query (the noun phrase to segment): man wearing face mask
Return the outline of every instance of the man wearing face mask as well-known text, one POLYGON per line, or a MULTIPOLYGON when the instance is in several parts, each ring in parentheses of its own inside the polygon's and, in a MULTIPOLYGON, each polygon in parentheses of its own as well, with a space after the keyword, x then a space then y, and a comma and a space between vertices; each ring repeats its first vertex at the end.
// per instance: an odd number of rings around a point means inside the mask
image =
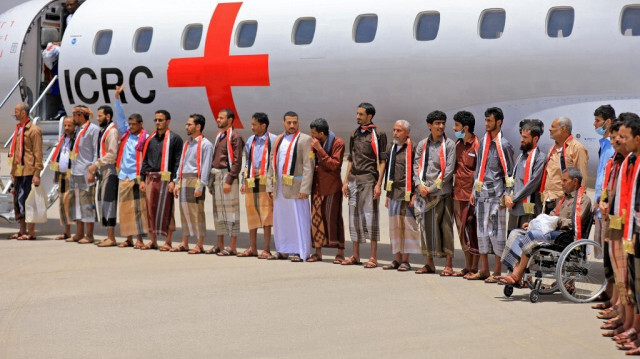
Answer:
POLYGON ((595 185, 595 211, 594 215, 595 233, 594 239, 602 245, 602 216, 599 209, 599 203, 602 198, 602 192, 605 170, 608 160, 614 155, 615 151, 611 142, 610 133, 610 128, 611 124, 616 117, 614 108, 610 105, 602 105, 595 110, 593 123, 596 133, 602 137, 599 141, 599 162, 595 185))

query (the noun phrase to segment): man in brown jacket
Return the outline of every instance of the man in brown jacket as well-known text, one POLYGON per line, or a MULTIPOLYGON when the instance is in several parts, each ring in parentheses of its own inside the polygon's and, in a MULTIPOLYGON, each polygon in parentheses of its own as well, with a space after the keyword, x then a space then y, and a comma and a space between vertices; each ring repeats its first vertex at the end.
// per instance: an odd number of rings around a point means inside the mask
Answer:
POLYGON ((31 190, 32 185, 40 186, 40 174, 43 168, 42 135, 40 128, 31 122, 28 115, 29 107, 28 103, 20 103, 15 106, 14 115, 18 123, 14 132, 13 137, 9 151, 9 162, 11 165, 11 174, 14 185, 14 207, 15 219, 20 221, 20 227, 19 232, 11 236, 10 239, 29 240, 35 240, 35 223, 28 223, 28 233, 25 218, 25 202, 31 190))
POLYGON ((338 252, 333 262, 335 264, 341 264, 344 259, 345 238, 342 211, 342 187, 341 170, 345 148, 344 141, 329 130, 329 126, 326 120, 319 117, 310 124, 310 133, 312 137, 312 149, 315 155, 315 167, 312 190, 311 205, 311 228, 312 244, 316 251, 308 261, 313 262, 322 260, 322 247, 333 248, 338 248, 338 252))

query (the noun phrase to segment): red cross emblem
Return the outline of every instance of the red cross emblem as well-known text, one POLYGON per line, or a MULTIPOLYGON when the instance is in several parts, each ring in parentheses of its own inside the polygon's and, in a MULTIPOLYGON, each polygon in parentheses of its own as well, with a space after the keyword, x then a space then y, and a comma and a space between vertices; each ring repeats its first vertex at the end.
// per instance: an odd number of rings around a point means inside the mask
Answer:
MULTIPOLYGON (((171 59, 168 64, 167 75, 169 87, 205 87, 210 107, 215 117, 223 108, 230 108, 237 114, 231 88, 233 86, 270 86, 267 54, 255 55, 230 55, 230 40, 232 36, 233 27, 242 2, 218 4, 211 18, 206 38, 203 57, 171 59)), ((243 128, 240 118, 236 115, 233 127, 238 128, 243 128)))

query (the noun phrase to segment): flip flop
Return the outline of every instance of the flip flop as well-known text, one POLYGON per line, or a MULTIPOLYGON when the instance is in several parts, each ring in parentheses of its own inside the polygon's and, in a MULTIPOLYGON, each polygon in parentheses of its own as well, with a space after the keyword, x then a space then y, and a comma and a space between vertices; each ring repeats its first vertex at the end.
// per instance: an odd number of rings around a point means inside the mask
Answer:
POLYGON ((189 250, 189 248, 181 244, 177 247, 170 249, 170 252, 188 252, 189 250))

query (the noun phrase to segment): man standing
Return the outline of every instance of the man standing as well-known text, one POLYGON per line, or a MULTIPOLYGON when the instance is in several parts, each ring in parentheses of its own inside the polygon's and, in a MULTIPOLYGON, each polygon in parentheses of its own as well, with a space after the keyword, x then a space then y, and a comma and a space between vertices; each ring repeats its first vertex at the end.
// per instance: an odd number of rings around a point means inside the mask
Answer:
POLYGON ((516 228, 521 228, 523 224, 529 222, 542 212, 542 206, 539 189, 544 169, 545 161, 545 157, 537 146, 538 141, 543 131, 539 123, 535 122, 540 120, 524 120, 520 127, 521 139, 521 144, 520 149, 522 152, 516 161, 511 177, 514 179, 512 188, 507 187, 507 193, 505 196, 505 205, 509 210, 509 214, 507 228, 507 234, 512 230, 516 228))
POLYGON ((245 252, 238 254, 238 257, 257 256, 257 232, 259 228, 263 228, 264 242, 264 249, 257 258, 262 259, 267 259, 272 256, 270 250, 271 232, 273 225, 273 200, 267 191, 267 182, 272 162, 273 146, 277 137, 268 131, 269 119, 265 113, 258 112, 253 115, 251 123, 251 129, 254 134, 247 141, 245 148, 246 163, 240 192, 245 195, 247 221, 250 237, 250 247, 245 252))
POLYGON ((433 258, 434 254, 440 257, 446 257, 446 264, 440 276, 453 276, 452 258, 454 254, 453 231, 453 177, 456 161, 455 143, 444 135, 446 115, 443 111, 434 111, 429 113, 426 120, 431 135, 424 139, 417 145, 415 159, 413 166, 416 191, 419 196, 416 196, 416 210, 421 226, 421 242, 422 252, 426 259, 426 264, 415 273, 419 274, 434 273, 435 269, 433 258))
POLYGON ((140 172, 142 163, 143 151, 147 136, 146 132, 143 128, 143 120, 140 114, 134 113, 127 119, 119 97, 123 90, 123 86, 118 86, 115 93, 116 125, 118 130, 122 135, 116 162, 116 170, 118 174, 119 185, 120 219, 120 234, 128 238, 118 246, 127 247, 133 246, 133 236, 138 237, 134 248, 143 250, 157 249, 157 243, 152 243, 148 246, 144 245, 143 238, 148 231, 146 201, 145 193, 140 188, 140 172))
POLYGON ((232 124, 235 118, 234 112, 229 109, 223 109, 218 113, 217 122, 219 130, 213 145, 214 149, 211 172, 209 179, 209 191, 213 197, 213 211, 217 240, 217 245, 207 253, 223 256, 237 255, 236 245, 240 227, 239 194, 238 179, 242 166, 242 154, 244 143, 242 136, 233 128, 232 124), (224 248, 224 235, 230 236, 230 244, 229 248, 224 248))
POLYGON ((40 186, 40 174, 43 168, 42 137, 42 133, 40 128, 31 122, 29 115, 29 105, 26 103, 18 103, 14 109, 14 114, 15 118, 18 122, 14 131, 9 152, 9 162, 11 166, 11 175, 14 186, 14 209, 15 219, 20 222, 20 227, 18 232, 10 237, 10 239, 29 240, 35 240, 35 223, 28 223, 28 229, 25 216, 25 202, 31 190, 32 185, 36 186, 40 186))
POLYGON ((595 231, 594 239, 602 245, 604 245, 603 238, 602 216, 599 209, 599 203, 602 198, 601 194, 603 189, 603 182, 605 175, 605 168, 609 160, 615 153, 610 136, 610 127, 615 117, 615 111, 611 105, 602 105, 595 110, 594 115, 594 126, 596 133, 602 137, 599 141, 599 162, 595 185, 595 211, 594 215, 595 231))
MULTIPOLYGON (((76 222, 77 231, 75 235, 65 241, 70 242, 92 243, 94 239, 93 235, 94 223, 97 219, 95 199, 95 169, 92 171, 88 170, 98 158, 98 152, 100 128, 94 124, 90 123, 90 118, 94 117, 90 109, 83 105, 78 105, 73 110, 73 119, 77 129, 77 134, 69 155, 71 159, 71 176, 69 186, 69 209, 70 219, 76 222)), ((113 236, 113 227, 111 233, 113 236)))
POLYGON ((284 114, 284 124, 285 132, 277 137, 274 147, 273 164, 272 169, 276 172, 268 185, 267 191, 274 197, 274 238, 278 254, 269 258, 278 259, 283 257, 282 253, 289 254, 292 262, 301 262, 308 258, 311 245, 311 221, 308 197, 311 193, 314 167, 314 159, 311 149, 311 137, 299 131, 298 115, 293 110, 284 114))
POLYGON ((577 167, 583 175, 583 184, 587 183, 588 171, 588 153, 585 147, 572 136, 572 123, 570 119, 566 117, 561 117, 554 120, 549 130, 551 138, 556 142, 547 155, 546 166, 540 188, 545 207, 544 212, 548 215, 556 206, 557 200, 563 196, 561 181, 561 175, 563 170, 569 167, 577 167))
POLYGON ((396 269, 400 271, 407 271, 411 269, 409 258, 410 254, 421 253, 419 231, 414 212, 414 193, 415 187, 413 181, 413 170, 415 147, 410 138, 410 123, 405 120, 397 120, 393 128, 393 144, 387 152, 386 157, 388 159, 385 186, 387 193, 385 205, 389 212, 389 234, 394 260, 389 264, 381 267, 385 270, 396 269))
POLYGON ((172 235, 175 230, 174 207, 173 193, 175 188, 173 182, 177 175, 183 146, 183 139, 176 133, 171 131, 169 127, 171 118, 170 113, 165 110, 159 110, 154 113, 156 130, 148 139, 143 150, 143 160, 140 171, 140 190, 145 192, 147 209, 148 227, 151 240, 147 247, 157 247, 157 235, 167 236, 165 242, 159 251, 169 251, 172 247, 172 235))
POLYGON ((73 146, 75 138, 75 132, 76 128, 72 117, 68 116, 63 118, 63 128, 64 132, 59 141, 51 157, 50 168, 54 173, 54 181, 58 186, 58 195, 59 207, 60 223, 64 228, 64 233, 54 238, 57 240, 65 240, 71 237, 70 231, 71 223, 69 216, 69 180, 71 176, 71 160, 69 156, 70 150, 73 146))
POLYGON ((322 261, 322 247, 331 248, 337 248, 338 252, 332 263, 341 264, 344 259, 345 240, 344 225, 342 215, 342 187, 341 170, 345 148, 343 140, 330 131, 327 121, 321 117, 310 123, 310 133, 312 137, 312 146, 315 156, 315 168, 313 178, 311 201, 311 229, 312 243, 317 252, 310 257, 309 262, 322 261))
POLYGON ((359 247, 360 243, 365 243, 367 239, 371 242, 371 254, 369 261, 365 264, 365 268, 377 268, 377 243, 379 239, 379 200, 381 193, 381 186, 385 170, 387 139, 385 133, 377 129, 372 120, 375 115, 375 108, 369 103, 361 103, 357 109, 356 115, 359 126, 350 138, 350 150, 345 179, 342 189, 344 196, 349 198, 349 218, 350 234, 353 245, 353 255, 341 264, 346 265, 352 265, 361 264, 360 259, 359 247))
POLYGON ((179 198, 182 228, 182 243, 176 248, 172 248, 170 252, 182 252, 186 251, 190 254, 197 254, 204 253, 203 244, 206 231, 206 223, 204 209, 205 194, 204 190, 208 180, 213 154, 213 146, 209 140, 205 138, 202 133, 205 125, 205 118, 199 114, 191 114, 185 126, 188 138, 183 147, 178 173, 174 186, 174 192, 175 198, 179 198), (188 242, 190 236, 197 237, 197 243, 194 249, 190 250, 188 242))
POLYGON ((503 196, 507 188, 512 186, 513 179, 507 177, 513 167, 513 149, 511 145, 502 134, 501 129, 504 119, 502 109, 495 107, 485 110, 485 121, 486 133, 479 146, 479 152, 475 176, 474 191, 470 199, 473 204, 477 202, 476 208, 478 241, 480 254, 481 268, 479 272, 468 278, 470 280, 484 280, 488 283, 496 283, 501 273, 501 264, 500 260, 506 240, 506 210, 503 196), (490 276, 488 258, 489 253, 495 253, 495 264, 493 276, 490 276))
MULTIPOLYGON (((88 179, 92 184, 97 178, 97 206, 102 225, 107 228, 107 238, 97 244, 101 247, 108 247, 116 245, 115 232, 117 208, 118 184, 118 178, 115 166, 117 157, 120 139, 120 135, 115 125, 112 121, 113 111, 111 107, 106 105, 99 108, 97 117, 100 127, 98 138, 97 148, 94 148, 96 154, 94 162, 88 167, 89 175, 88 179)), ((90 241, 83 239, 79 243, 92 243, 93 239, 90 241)))
POLYGON ((479 256, 477 236, 476 232, 477 228, 474 207, 469 200, 473 190, 474 177, 479 146, 479 142, 474 133, 475 121, 473 114, 467 111, 460 111, 454 115, 454 129, 457 140, 456 145, 456 166, 453 190, 454 212, 460 243, 465 256, 465 268, 453 274, 453 276, 467 278, 477 272, 479 256))

